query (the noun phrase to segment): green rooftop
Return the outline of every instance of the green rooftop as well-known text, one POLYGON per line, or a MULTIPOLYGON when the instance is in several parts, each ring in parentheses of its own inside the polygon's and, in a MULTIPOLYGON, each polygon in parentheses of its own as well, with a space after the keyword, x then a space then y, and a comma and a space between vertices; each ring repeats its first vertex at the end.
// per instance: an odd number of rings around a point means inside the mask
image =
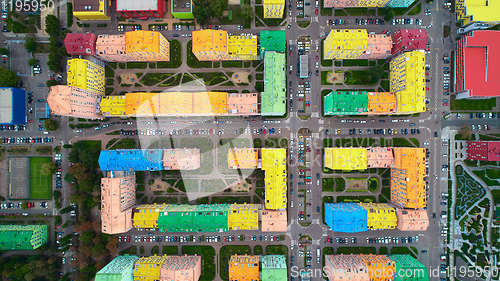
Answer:
POLYGON ((228 231, 228 212, 230 205, 226 204, 203 204, 201 205, 168 205, 160 211, 158 222, 158 227, 160 232, 211 232, 228 231))
POLYGON ((425 266, 421 264, 418 260, 409 255, 391 255, 390 259, 394 261, 396 265, 396 272, 395 276, 394 281, 429 281, 429 277, 428 272, 425 266))
POLYGON ((368 102, 368 96, 366 91, 333 91, 324 97, 324 116, 345 115, 356 115, 363 114, 367 112, 368 102))
POLYGON ((272 51, 284 53, 286 52, 286 38, 285 33, 287 33, 283 30, 264 30, 260 32, 260 44, 261 56, 266 51, 272 51))
POLYGON ((285 54, 271 51, 265 52, 264 65, 264 91, 261 95, 261 116, 282 116, 286 114, 286 65, 285 54))
POLYGON ((47 242, 47 225, 0 225, 0 250, 33 250, 39 248, 47 242))
POLYGON ((262 257, 261 262, 262 260, 262 281, 287 281, 288 279, 287 269, 285 256, 281 255, 267 255, 262 257))
POLYGON ((104 267, 96 274, 95 281, 133 281, 133 274, 134 266, 135 262, 140 258, 136 256, 123 255, 125 256, 118 256, 109 263, 104 267))

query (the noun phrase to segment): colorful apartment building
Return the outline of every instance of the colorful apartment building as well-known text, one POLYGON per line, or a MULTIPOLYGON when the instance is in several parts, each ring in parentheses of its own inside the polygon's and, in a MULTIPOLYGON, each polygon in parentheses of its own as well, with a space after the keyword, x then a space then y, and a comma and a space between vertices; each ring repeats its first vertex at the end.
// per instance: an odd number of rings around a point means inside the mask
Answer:
POLYGON ((123 34, 113 35, 105 34, 97 36, 96 45, 96 55, 103 60, 117 62, 140 61, 148 62, 149 61, 170 61, 170 47, 169 42, 160 32, 154 31, 147 31, 139 30, 137 31, 128 31, 123 34))
POLYGON ((172 92, 152 93, 136 92, 134 93, 127 93, 124 98, 118 98, 117 96, 104 98, 101 104, 102 112, 104 116, 112 116, 121 117, 126 116, 135 117, 190 116, 247 116, 259 114, 258 105, 259 95, 256 93, 237 93, 215 92, 172 92))
POLYGON ((368 40, 368 34, 366 29, 332 29, 324 41, 323 50, 323 59, 355 59, 359 58, 366 53, 367 46, 368 40))
POLYGON ((125 255, 116 257, 96 274, 95 281, 108 281, 112 280, 123 281, 134 281, 138 280, 145 281, 198 281, 201 275, 201 256, 193 255, 195 256, 157 256, 141 257, 125 255))
POLYGON ((325 221, 332 231, 337 232, 344 232, 349 233, 362 232, 367 231, 367 212, 365 208, 356 203, 325 203, 324 206, 325 221))
POLYGON ((228 211, 228 230, 259 230, 259 209, 260 205, 256 204, 232 204, 228 211))
POLYGON ((101 229, 102 233, 111 234, 116 234, 126 232, 133 228, 132 221, 132 207, 136 204, 135 174, 130 172, 108 172, 106 177, 101 178, 101 229))
POLYGON ((500 161, 500 141, 467 141, 466 145, 467 159, 471 160, 490 161, 500 161))
POLYGON ((126 19, 131 18, 143 19, 154 18, 162 18, 164 15, 166 9, 165 4, 166 1, 160 0, 143 0, 139 1, 129 0, 116 0, 116 10, 118 14, 122 17, 126 19))
POLYGON ((359 205, 365 209, 367 213, 367 230, 391 229, 395 229, 397 225, 396 209, 386 204, 378 203, 359 203, 359 205))
POLYGON ((287 267, 286 260, 285 256, 281 255, 266 255, 261 257, 262 275, 262 281, 287 281, 288 279, 287 267))
POLYGON ((192 19, 194 18, 193 11, 193 1, 191 0, 172 0, 171 3, 171 13, 174 18, 179 19, 192 19))
POLYGON ((343 281, 347 280, 354 281, 369 281, 368 269, 365 262, 361 259, 359 255, 325 255, 325 265, 324 270, 327 276, 329 281, 343 281))
POLYGON ((215 61, 224 60, 227 55, 228 38, 226 30, 219 30, 206 29, 202 30, 192 31, 192 53, 196 56, 198 60, 203 61, 215 61))
POLYGON ((383 255, 375 255, 372 254, 368 255, 329 255, 325 256, 325 271, 330 281, 352 280, 353 281, 390 281, 394 280, 394 276, 396 269, 395 262, 383 255))
POLYGON ((73 0, 73 15, 77 18, 82 21, 101 20, 110 20, 110 12, 109 10, 110 6, 110 2, 107 0, 73 0))
POLYGON ((98 94, 104 95, 105 87, 105 73, 104 64, 97 59, 93 59, 89 60, 76 58, 77 59, 71 59, 67 61, 67 85, 82 89, 91 92, 98 94))
POLYGON ((368 255, 359 255, 359 257, 366 266, 368 274, 369 281, 386 281, 394 279, 394 274, 396 270, 396 264, 386 256, 382 255, 376 255, 370 254, 368 255))
POLYGON ((457 22, 461 25, 464 26, 477 22, 484 22, 492 24, 500 23, 500 15, 498 12, 500 9, 500 2, 496 1, 468 0, 456 0, 455 3, 455 10, 457 22))
POLYGON ((96 273, 95 281, 108 281, 112 280, 127 281, 134 281, 133 276, 135 262, 140 258, 133 255, 126 255, 124 256, 117 256, 109 263, 96 273))
POLYGON ((367 148, 335 148, 329 147, 324 149, 324 167, 334 170, 367 170, 367 148))
POLYGON ((389 57, 391 54, 391 50, 393 42, 391 36, 384 34, 368 34, 368 37, 366 49, 366 53, 359 58, 366 59, 383 59, 389 57))
POLYGON ((390 81, 390 91, 395 93, 397 101, 397 112, 401 114, 408 114, 422 112, 426 112, 426 107, 425 98, 426 94, 425 79, 425 51, 410 51, 397 56, 390 61, 390 71, 389 75, 390 81))
POLYGON ((286 114, 287 107, 286 100, 287 87, 286 84, 286 63, 285 54, 272 51, 266 51, 264 57, 264 92, 261 93, 261 116, 282 116, 286 114))
POLYGON ((161 271, 162 265, 167 261, 167 256, 159 256, 153 255, 155 256, 141 257, 135 262, 133 275, 134 281, 156 281, 161 280, 161 271))
POLYGON ((414 209, 424 208, 427 206, 426 199, 426 184, 425 180, 426 176, 426 169, 425 165, 426 159, 425 152, 425 148, 416 148, 394 147, 394 165, 391 170, 391 202, 400 207, 414 209))
POLYGON ((400 209, 396 209, 398 225, 398 229, 402 231, 426 231, 429 225, 429 220, 427 210, 423 209, 418 209, 414 210, 410 209, 400 209))
POLYGON ((264 54, 268 51, 272 51, 281 53, 285 53, 287 51, 286 46, 286 34, 285 30, 262 30, 259 35, 260 39, 260 50, 261 58, 264 58, 264 54))
POLYGON ((100 102, 102 97, 101 93, 64 85, 51 86, 47 100, 51 113, 55 115, 68 116, 76 118, 95 119, 103 119, 100 113, 99 108, 100 102))
POLYGON ((228 168, 233 169, 255 169, 259 167, 259 153, 257 149, 253 148, 230 148, 227 154, 228 168))
POLYGON ((323 97, 324 101, 324 116, 345 115, 354 115, 367 114, 368 110, 368 96, 366 91, 333 91, 323 97))
MULTIPOLYGON (((169 42, 160 32, 154 31, 149 31, 139 30, 137 31, 130 31, 125 33, 125 49, 127 56, 131 57, 133 61, 170 61, 170 47, 169 42)), ((159 2, 163 2, 162 0, 156 0, 159 2)))
POLYGON ((101 171, 150 171, 173 170, 194 170, 200 168, 200 150, 197 148, 188 149, 187 147, 182 149, 129 149, 107 150, 101 151, 98 161, 101 171))
POLYGON ((260 281, 259 274, 259 262, 260 258, 259 256, 241 255, 234 255, 230 257, 229 264, 229 281, 260 281))
POLYGON ((378 7, 387 7, 398 8, 408 7, 416 0, 324 0, 324 7, 329 8, 337 8, 360 7, 370 8, 378 7))
POLYGON ((496 97, 500 96, 500 80, 490 78, 496 76, 500 71, 500 31, 494 30, 476 30, 468 33, 459 39, 456 44, 454 77, 455 81, 455 91, 457 95, 457 99, 470 98, 478 98, 476 99, 496 97))
POLYGON ((263 8, 264 18, 282 18, 283 16, 285 5, 285 0, 263 0, 263 8))
POLYGON ((212 204, 190 205, 179 205, 169 204, 163 206, 160 210, 158 220, 158 228, 160 232, 223 232, 228 231, 228 213, 231 205, 226 204, 212 204))
POLYGON ((238 35, 228 36, 227 45, 228 46, 227 51, 227 56, 226 60, 258 60, 259 58, 257 51, 257 35, 247 34, 249 35, 238 35))
POLYGON ((65 48, 68 55, 73 55, 77 56, 82 55, 88 55, 88 56, 96 54, 96 42, 97 38, 95 34, 91 33, 67 33, 64 42, 65 48))
POLYGON ((245 34, 228 36, 227 31, 219 30, 207 29, 203 30, 192 31, 192 51, 199 61, 205 61, 236 60, 258 60, 259 58, 257 52, 257 36, 252 34, 245 34))
POLYGON ((265 208, 273 210, 286 209, 287 205, 287 160, 286 149, 270 148, 261 148, 262 168, 265 172, 265 208))
POLYGON ((47 243, 47 235, 48 229, 47 225, 0 225, 0 251, 21 250, 34 250, 42 246, 47 243))
POLYGON ((160 271, 160 280, 171 281, 198 281, 201 275, 201 256, 188 256, 167 256, 166 260, 162 265, 160 271))
POLYGON ((394 281, 429 281, 429 275, 426 267, 420 263, 417 259, 414 258, 410 255, 390 255, 389 258, 395 263, 396 267, 394 278, 394 281))
POLYGON ((125 62, 130 61, 130 57, 128 57, 126 53, 125 34, 103 34, 97 36, 96 43, 96 55, 100 58, 106 61, 117 62, 125 62))
POLYGON ((393 151, 392 147, 370 147, 368 148, 367 149, 367 168, 389 168, 393 167, 394 163, 394 158, 393 151))
POLYGON ((141 229, 158 229, 158 219, 161 211, 167 204, 144 204, 135 207, 133 211, 133 224, 134 228, 141 229))
POLYGON ((346 280, 357 281, 429 281, 427 269, 417 260, 409 255, 392 255, 390 256, 369 254, 371 255, 329 255, 325 256, 325 271, 330 281, 344 281, 346 280))
POLYGON ((393 33, 392 34, 392 42, 393 46, 392 47, 391 54, 395 55, 404 52, 408 51, 421 50, 426 50, 426 45, 428 41, 428 37, 427 33, 425 29, 400 29, 393 33))
POLYGON ((20 88, 8 87, 0 87, 0 124, 5 125, 17 125, 26 124, 27 120, 26 99, 26 93, 25 89, 20 88))
POLYGON ((390 92, 377 92, 355 91, 333 91, 323 97, 324 103, 323 112, 325 116, 352 115, 367 115, 388 114, 392 114, 396 113, 396 95, 390 92))
POLYGON ((261 232, 287 232, 287 210, 261 210, 261 232))

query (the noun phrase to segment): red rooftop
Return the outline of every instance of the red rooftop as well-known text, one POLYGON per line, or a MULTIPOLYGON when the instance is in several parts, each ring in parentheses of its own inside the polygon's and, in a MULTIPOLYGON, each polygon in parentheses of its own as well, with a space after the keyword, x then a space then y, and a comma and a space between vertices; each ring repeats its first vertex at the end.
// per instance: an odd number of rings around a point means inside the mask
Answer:
POLYGON ((393 48, 392 46, 391 54, 395 55, 403 52, 415 50, 425 50, 428 39, 426 30, 422 29, 400 29, 392 34, 393 48))
POLYGON ((64 39, 64 43, 66 50, 69 55, 96 55, 96 42, 97 36, 92 33, 68 33, 64 39))
POLYGON ((490 30, 477 30, 469 33, 460 39, 457 43, 455 58, 455 75, 457 99, 468 98, 483 98, 500 96, 500 79, 497 77, 500 72, 500 31, 490 30))
POLYGON ((500 141, 467 141, 467 159, 471 160, 492 161, 500 161, 500 141))

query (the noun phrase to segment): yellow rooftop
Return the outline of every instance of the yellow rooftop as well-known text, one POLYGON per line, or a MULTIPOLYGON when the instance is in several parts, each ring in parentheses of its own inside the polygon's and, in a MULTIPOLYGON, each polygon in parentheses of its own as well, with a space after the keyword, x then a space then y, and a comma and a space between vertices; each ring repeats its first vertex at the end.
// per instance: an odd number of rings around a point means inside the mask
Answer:
POLYGON ((324 166, 331 169, 336 170, 363 170, 367 169, 367 148, 325 148, 324 157, 324 166))
POLYGON ((121 95, 119 96, 106 96, 102 97, 100 104, 100 109, 103 116, 126 116, 126 108, 125 95, 121 95))
POLYGON ((286 161, 287 157, 286 153, 286 149, 268 148, 264 148, 261 150, 262 158, 262 168, 265 172, 265 205, 266 209, 285 209, 287 206, 287 165, 286 161))
POLYGON ((467 25, 473 22, 481 22, 496 23, 500 22, 500 1, 496 0, 456 0, 456 7, 457 21, 463 21, 463 25, 467 25))

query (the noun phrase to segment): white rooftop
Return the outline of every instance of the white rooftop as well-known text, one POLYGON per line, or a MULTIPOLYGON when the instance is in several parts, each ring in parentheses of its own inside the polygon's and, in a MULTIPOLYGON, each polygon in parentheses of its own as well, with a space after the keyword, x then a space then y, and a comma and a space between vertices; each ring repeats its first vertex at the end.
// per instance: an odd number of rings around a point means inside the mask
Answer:
POLYGON ((10 123, 12 122, 13 114, 13 92, 11 88, 0 88, 0 124, 3 123, 10 123))
POLYGON ((153 10, 157 10, 158 8, 158 1, 163 1, 161 0, 117 0, 117 4, 116 2, 117 7, 117 11, 140 11, 153 10))

